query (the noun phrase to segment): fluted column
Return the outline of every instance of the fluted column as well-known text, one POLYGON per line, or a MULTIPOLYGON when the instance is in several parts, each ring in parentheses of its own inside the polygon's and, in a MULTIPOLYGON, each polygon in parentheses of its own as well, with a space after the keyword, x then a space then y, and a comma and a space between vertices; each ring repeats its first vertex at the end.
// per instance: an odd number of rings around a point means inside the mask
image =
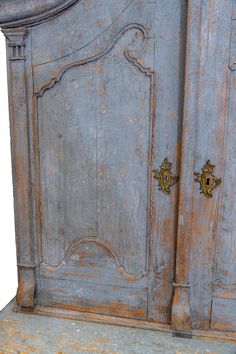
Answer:
POLYGON ((28 132, 28 113, 27 108, 26 69, 25 48, 27 36, 27 29, 23 27, 18 28, 6 29, 2 30, 6 38, 7 46, 8 72, 9 106, 10 116, 11 141, 12 157, 13 181, 14 192, 15 214, 16 241, 17 247, 18 285, 16 300, 18 305, 25 308, 31 308, 34 306, 35 284, 35 267, 33 245, 33 234, 31 226, 32 215, 30 181, 29 139, 28 132))

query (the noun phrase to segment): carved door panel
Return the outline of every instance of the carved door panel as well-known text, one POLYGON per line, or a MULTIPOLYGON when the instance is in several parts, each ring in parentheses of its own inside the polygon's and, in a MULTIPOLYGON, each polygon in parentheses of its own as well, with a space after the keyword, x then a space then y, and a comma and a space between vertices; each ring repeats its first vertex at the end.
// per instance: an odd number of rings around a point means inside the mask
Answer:
POLYGON ((227 40, 223 54, 225 54, 225 74, 221 80, 225 80, 225 86, 223 98, 227 104, 224 110, 224 114, 219 118, 219 122, 224 128, 222 132, 222 142, 221 149, 224 160, 218 173, 222 176, 221 192, 218 203, 218 212, 217 219, 218 223, 215 232, 215 248, 212 301, 211 324, 211 328, 215 329, 236 331, 236 226, 235 222, 236 208, 236 193, 234 188, 236 181, 236 149, 235 145, 236 123, 235 119, 236 109, 235 101, 236 93, 236 78, 235 74, 236 50, 236 22, 235 18, 236 12, 236 2, 232 1, 232 7, 225 12, 225 19, 227 31, 227 40))
POLYGON ((36 197, 32 205, 35 218, 34 230, 37 235, 37 246, 40 267, 37 273, 37 303, 42 306, 52 306, 168 323, 170 319, 174 265, 178 183, 171 187, 171 194, 163 193, 154 181, 152 170, 159 168, 165 157, 173 163, 172 173, 178 175, 181 122, 181 99, 184 47, 185 1, 164 1, 126 0, 119 1, 107 0, 80 0, 68 10, 52 19, 30 28, 26 43, 26 69, 28 73, 28 88, 34 92, 28 99, 33 126, 31 139, 34 143, 33 155, 38 157, 33 169, 36 197))
POLYGON ((193 328, 235 330, 236 320, 236 230, 235 222, 236 206, 235 192, 236 172, 236 156, 235 141, 236 127, 235 114, 236 110, 235 101, 236 90, 235 71, 236 49, 235 1, 209 2, 201 2, 192 0, 189 15, 189 39, 187 55, 186 86, 189 92, 185 99, 185 120, 184 124, 182 164, 183 168, 180 187, 179 236, 184 239, 184 246, 180 243, 182 250, 178 255, 180 263, 184 264, 185 271, 180 275, 178 282, 186 285, 182 292, 189 293, 191 308, 191 324, 193 328), (201 50, 194 44, 198 42, 201 50))

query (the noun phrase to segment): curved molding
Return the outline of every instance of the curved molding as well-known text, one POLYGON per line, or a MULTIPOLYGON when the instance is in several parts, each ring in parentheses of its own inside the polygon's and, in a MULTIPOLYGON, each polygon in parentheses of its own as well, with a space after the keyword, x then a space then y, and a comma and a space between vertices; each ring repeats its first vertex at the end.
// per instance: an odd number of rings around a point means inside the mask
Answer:
MULTIPOLYGON (((146 38, 148 31, 144 25, 136 23, 131 23, 126 26, 118 33, 110 44, 95 55, 82 60, 73 62, 66 65, 57 73, 55 77, 52 77, 48 83, 42 87, 39 91, 34 94, 37 96, 42 97, 45 91, 53 88, 56 83, 60 81, 65 72, 71 68, 89 63, 99 59, 103 56, 107 54, 115 45, 122 36, 129 30, 135 29, 139 30, 143 37, 143 41, 146 38)), ((124 54, 127 60, 137 66, 141 72, 146 74, 149 76, 153 72, 150 68, 146 68, 141 65, 136 58, 130 56, 130 51, 125 49, 124 54)))
POLYGON ((146 75, 151 77, 154 73, 154 71, 153 69, 149 67, 145 67, 139 62, 138 58, 133 55, 132 52, 126 49, 125 48, 124 54, 126 59, 135 66, 143 73, 146 75))
POLYGON ((61 263, 55 266, 50 265, 45 261, 42 262, 42 266, 43 266, 49 271, 53 272, 57 271, 68 263, 70 253, 79 246, 84 243, 94 243, 98 245, 100 247, 104 248, 113 259, 116 266, 117 271, 125 278, 130 281, 136 281, 141 279, 147 275, 147 273, 143 272, 137 275, 129 273, 125 269, 120 263, 117 256, 110 245, 106 242, 102 240, 100 240, 93 236, 85 238, 81 238, 80 240, 74 240, 70 246, 69 246, 61 263))
POLYGON ((72 253, 73 255, 73 250, 75 249, 82 244, 87 243, 92 243, 96 244, 106 250, 111 257, 113 258, 116 265, 118 268, 120 265, 118 259, 118 258, 115 253, 107 242, 100 240, 95 237, 90 237, 86 238, 83 238, 79 240, 74 241, 69 247, 66 253, 65 257, 67 260, 72 253))
POLYGON ((34 0, 2 0, 0 3, 0 27, 16 27, 24 25, 31 25, 37 24, 46 20, 50 18, 67 9, 80 0, 46 0, 42 1, 34 0))

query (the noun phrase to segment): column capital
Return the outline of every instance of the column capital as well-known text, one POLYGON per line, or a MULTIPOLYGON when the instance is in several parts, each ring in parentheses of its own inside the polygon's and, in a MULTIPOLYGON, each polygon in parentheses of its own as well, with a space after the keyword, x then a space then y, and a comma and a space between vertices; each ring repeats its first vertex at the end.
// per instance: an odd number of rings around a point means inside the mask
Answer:
POLYGON ((19 27, 17 28, 6 28, 1 30, 7 40, 7 46, 10 47, 10 55, 8 56, 9 60, 25 60, 24 53, 25 40, 29 32, 27 28, 25 27, 19 27))
POLYGON ((15 28, 5 28, 1 30, 3 34, 4 34, 8 41, 9 42, 14 44, 15 43, 19 43, 23 44, 25 39, 27 36, 29 31, 28 30, 26 27, 19 27, 15 28))

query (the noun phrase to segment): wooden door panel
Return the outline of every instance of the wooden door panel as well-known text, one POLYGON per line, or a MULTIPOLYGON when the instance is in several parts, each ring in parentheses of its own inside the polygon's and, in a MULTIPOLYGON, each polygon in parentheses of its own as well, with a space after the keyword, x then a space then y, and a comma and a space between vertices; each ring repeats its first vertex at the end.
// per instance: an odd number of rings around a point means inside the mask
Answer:
POLYGON ((40 247, 40 277, 38 281, 38 303, 42 305, 75 307, 80 310, 89 311, 163 322, 170 322, 175 247, 177 186, 172 187, 171 197, 154 188, 152 170, 160 166, 166 156, 173 164, 174 173, 178 174, 180 138, 181 106, 180 92, 183 78, 184 23, 186 12, 185 1, 171 1, 163 7, 163 2, 131 1, 114 2, 102 0, 99 7, 94 0, 81 0, 62 15, 32 28, 32 35, 34 85, 33 106, 34 120, 38 134, 39 166, 36 172, 39 176, 38 193, 38 210, 41 220, 38 236, 40 247), (60 32, 53 42, 53 36, 60 32), (92 15, 95 11, 97 20, 92 15))
MULTIPOLYGON (((83 267, 104 267, 102 278, 106 277, 106 267, 113 266, 123 271, 123 276, 136 278, 146 274, 149 212, 148 199, 150 166, 151 158, 150 136, 152 129, 152 97, 153 87, 152 70, 139 64, 124 46, 125 34, 116 45, 95 61, 91 60, 75 64, 63 72, 60 81, 38 98, 38 109, 40 157, 40 163, 42 183, 42 253, 46 266, 58 268, 58 278, 62 267, 66 267, 67 256, 74 244, 73 252, 77 251, 77 257, 72 258, 78 265, 83 258, 83 267), (75 247, 78 242, 86 239, 82 247, 75 247)), ((145 28, 134 25, 135 36, 144 36, 145 28)), ((111 291, 110 298, 117 299, 117 292, 111 291)), ((146 297, 142 307, 146 307, 146 297)), ((98 278, 96 282, 103 283, 98 278)), ((128 280, 125 286, 129 287, 128 280)), ((112 282, 108 277, 107 282, 112 282)), ((104 303, 109 300, 104 298, 104 303)), ((70 303, 74 303, 73 297, 70 303)))
POLYGON ((234 72, 230 73, 229 65, 232 54, 230 47, 230 40, 235 47, 235 38, 232 31, 235 26, 232 21, 232 7, 236 1, 200 2, 193 0, 190 5, 188 35, 186 79, 185 115, 183 141, 179 218, 179 234, 184 251, 177 251, 179 259, 180 277, 181 281, 185 283, 189 293, 190 304, 189 308, 189 320, 193 328, 202 328, 235 329, 235 315, 236 311, 235 292, 235 237, 236 233, 235 220, 236 207, 234 186, 236 165, 234 140, 235 134, 235 85, 234 72), (200 185, 196 181, 195 172, 201 172, 208 159, 215 167, 213 173, 217 178, 221 178, 222 182, 214 189, 212 198, 207 197, 201 192, 200 185))
POLYGON ((38 101, 39 110, 41 158, 43 227, 43 253, 46 261, 51 265, 57 265, 63 256, 55 251, 55 246, 59 253, 63 248, 64 238, 58 239, 58 235, 67 235, 67 242, 84 237, 98 237, 107 242, 116 254, 121 255, 128 273, 135 274, 146 271, 146 239, 148 203, 149 163, 149 144, 150 118, 149 106, 150 78, 145 76, 139 69, 128 63, 124 56, 121 61, 112 50, 103 63, 90 64, 70 69, 53 89, 47 91, 38 101), (121 75, 128 80, 120 81, 121 75), (53 250, 52 259, 48 253, 53 250), (132 256, 132 248, 137 251, 132 256), (132 86, 128 84, 132 79, 132 86), (97 72, 102 73, 98 77, 97 72))
POLYGON ((227 115, 225 115, 224 153, 225 158, 223 166, 222 175, 221 198, 219 202, 219 209, 214 268, 213 298, 211 327, 215 329, 228 330, 235 330, 236 326, 236 227, 235 223, 236 205, 236 193, 234 188, 236 181, 236 151, 235 144, 236 124, 235 120, 236 112, 236 106, 235 102, 236 92, 236 80, 234 64, 236 56, 236 22, 234 14, 236 10, 236 3, 233 1, 233 6, 232 20, 228 17, 228 22, 231 26, 231 35, 229 43, 230 48, 229 69, 228 68, 229 76, 228 81, 229 89, 227 93, 227 115))

